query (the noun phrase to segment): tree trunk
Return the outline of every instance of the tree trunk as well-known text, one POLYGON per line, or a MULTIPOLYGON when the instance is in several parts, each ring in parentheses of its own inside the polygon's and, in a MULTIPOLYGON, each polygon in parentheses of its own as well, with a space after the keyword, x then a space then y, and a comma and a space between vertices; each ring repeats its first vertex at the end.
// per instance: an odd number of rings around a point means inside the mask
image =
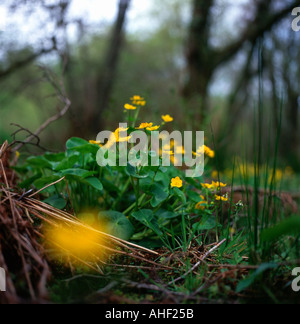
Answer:
POLYGON ((111 40, 103 65, 96 83, 97 87, 97 92, 96 99, 97 109, 95 109, 94 114, 90 120, 90 124, 95 132, 97 132, 101 130, 103 124, 102 119, 102 112, 108 107, 109 101, 115 78, 117 70, 120 55, 123 43, 123 31, 126 19, 126 16, 131 0, 120 0, 119 5, 119 9, 111 40))
POLYGON ((188 78, 183 89, 183 95, 185 98, 192 99, 197 96, 200 100, 199 114, 197 119, 201 122, 204 117, 204 108, 207 103, 207 99, 209 82, 211 79, 214 68, 213 63, 213 56, 208 43, 209 39, 210 15, 210 9, 212 8, 214 1, 212 0, 194 0, 193 5, 193 10, 192 21, 190 26, 189 35, 186 53, 188 78))
POLYGON ((239 38, 223 48, 219 49, 215 49, 210 43, 211 15, 211 10, 216 2, 213 0, 193 0, 193 4, 192 21, 190 27, 186 54, 187 70, 187 80, 183 89, 183 96, 187 99, 193 100, 196 96, 201 99, 201 105, 196 107, 199 117, 195 116, 201 122, 206 113, 205 109, 208 109, 208 88, 215 71, 223 64, 231 60, 235 55, 241 51, 247 42, 254 44, 258 38, 263 36, 265 32, 271 30, 273 26, 289 14, 293 8, 299 5, 299 0, 295 0, 280 11, 273 13, 270 9, 273 0, 259 0, 255 1, 255 15, 239 38))

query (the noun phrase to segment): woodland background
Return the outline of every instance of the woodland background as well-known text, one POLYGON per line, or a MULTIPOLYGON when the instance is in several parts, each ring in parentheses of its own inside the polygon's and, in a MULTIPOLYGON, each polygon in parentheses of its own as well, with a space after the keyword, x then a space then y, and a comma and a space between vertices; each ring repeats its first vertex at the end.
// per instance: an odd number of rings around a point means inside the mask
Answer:
MULTIPOLYGON (((211 144, 212 134, 219 157, 219 167, 224 168, 230 164, 234 155, 239 155, 242 148, 250 159, 255 149, 253 135, 262 138, 262 158, 275 144, 277 135, 280 130, 279 160, 283 166, 290 166, 295 171, 300 171, 299 127, 300 33, 292 31, 292 9, 300 5, 300 1, 276 0, 153 0, 149 1, 125 0, 107 2, 90 0, 80 4, 79 0, 1 0, 0 9, 5 18, 0 35, 0 140, 11 139, 11 134, 20 129, 12 123, 34 131, 46 120, 65 107, 57 97, 57 85, 64 90, 65 95, 72 103, 65 116, 41 133, 41 145, 48 150, 62 150, 68 137, 77 136, 93 140, 102 129, 115 129, 122 120, 122 107, 131 95, 138 94, 146 97, 148 105, 143 117, 151 122, 163 114, 171 114, 175 120, 175 128, 181 130, 206 130, 207 141, 211 144)), ((24 132, 17 135, 21 141, 26 137, 24 132)), ((31 152, 34 147, 27 147, 31 152)))

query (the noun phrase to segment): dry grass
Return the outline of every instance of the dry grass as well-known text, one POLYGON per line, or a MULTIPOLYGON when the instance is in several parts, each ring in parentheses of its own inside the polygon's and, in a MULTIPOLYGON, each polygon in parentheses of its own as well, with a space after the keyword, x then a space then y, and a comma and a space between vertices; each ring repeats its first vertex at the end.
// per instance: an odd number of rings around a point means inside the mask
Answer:
MULTIPOLYGON (((111 256, 120 255, 138 260, 142 263, 147 263, 153 267, 168 268, 150 260, 145 256, 150 254, 158 256, 158 253, 144 248, 99 231, 88 226, 72 215, 60 210, 54 208, 38 200, 33 198, 37 193, 34 194, 29 197, 24 197, 15 184, 15 175, 9 167, 9 153, 6 142, 1 146, 0 155, 0 265, 6 270, 7 276, 7 292, 0 295, 0 303, 19 303, 25 300, 32 302, 46 302, 48 297, 47 294, 46 284, 51 275, 46 254, 46 249, 47 243, 56 244, 58 251, 63 248, 53 242, 47 242, 47 237, 44 236, 43 231, 44 224, 53 228, 58 228, 62 226, 68 227, 75 231, 86 230, 92 231, 101 238, 102 244, 98 245, 104 252, 108 256, 107 260, 112 260, 111 256), (18 281, 23 282, 25 277, 27 288, 19 289, 15 286, 18 281), (12 274, 16 279, 12 281, 12 274)), ((109 264, 94 254, 93 262, 84 260, 73 255, 71 251, 64 251, 70 255, 72 262, 81 264, 103 275, 103 267, 109 264)), ((115 266, 123 266, 119 264, 115 266)))

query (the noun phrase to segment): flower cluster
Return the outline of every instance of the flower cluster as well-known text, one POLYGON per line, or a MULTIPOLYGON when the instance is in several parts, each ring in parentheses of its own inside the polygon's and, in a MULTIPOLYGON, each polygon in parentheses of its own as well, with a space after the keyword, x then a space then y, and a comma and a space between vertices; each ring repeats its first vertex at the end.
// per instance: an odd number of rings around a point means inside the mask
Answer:
POLYGON ((211 149, 205 145, 204 145, 200 147, 199 147, 197 151, 198 152, 193 152, 194 155, 197 156, 205 154, 207 156, 213 159, 214 157, 215 159, 215 152, 211 149))
POLYGON ((125 104, 124 107, 127 110, 135 110, 139 107, 138 106, 142 107, 146 105, 146 100, 142 97, 138 95, 134 95, 130 100, 131 100, 131 104, 125 104))
POLYGON ((227 187, 227 184, 223 184, 222 182, 216 181, 218 182, 212 181, 212 183, 211 184, 207 183, 202 183, 201 186, 205 189, 214 190, 212 191, 221 190, 219 189, 223 188, 227 187))

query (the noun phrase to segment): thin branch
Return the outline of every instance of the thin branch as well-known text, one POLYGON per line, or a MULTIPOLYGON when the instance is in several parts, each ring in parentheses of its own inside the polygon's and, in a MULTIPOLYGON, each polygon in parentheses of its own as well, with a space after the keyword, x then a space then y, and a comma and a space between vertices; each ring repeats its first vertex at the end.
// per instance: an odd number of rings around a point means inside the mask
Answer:
POLYGON ((252 43, 266 32, 272 29, 273 26, 287 16, 287 14, 291 13, 294 8, 300 5, 300 1, 296 0, 291 4, 286 7, 280 11, 272 15, 266 15, 261 19, 262 14, 258 14, 257 19, 253 22, 249 23, 253 26, 247 26, 245 33, 235 42, 231 44, 224 49, 222 49, 216 53, 216 66, 217 66, 231 59, 234 55, 238 53, 244 44, 249 41, 252 43))
POLYGON ((33 133, 29 136, 21 143, 13 149, 14 152, 20 150, 24 145, 29 144, 32 140, 36 138, 50 125, 60 119, 68 112, 70 107, 71 107, 71 102, 68 98, 66 94, 62 80, 61 81, 59 86, 56 81, 53 78, 49 71, 42 67, 41 68, 45 70, 44 71, 47 78, 49 82, 55 89, 57 91, 57 95, 59 99, 64 105, 65 106, 61 109, 60 109, 58 113, 51 117, 45 122, 33 133))
POLYGON ((15 62, 10 66, 7 69, 3 70, 0 71, 0 81, 8 76, 21 68, 22 68, 35 61, 36 59, 45 54, 48 54, 55 50, 55 48, 54 46, 48 49, 42 49, 38 52, 34 53, 31 55, 22 60, 17 61, 15 62))
POLYGON ((202 257, 200 261, 195 264, 190 270, 183 275, 174 280, 171 281, 167 284, 170 285, 174 284, 177 282, 186 278, 190 273, 194 272, 196 268, 198 268, 203 261, 213 252, 216 250, 228 240, 226 239, 223 240, 211 249, 202 257))

